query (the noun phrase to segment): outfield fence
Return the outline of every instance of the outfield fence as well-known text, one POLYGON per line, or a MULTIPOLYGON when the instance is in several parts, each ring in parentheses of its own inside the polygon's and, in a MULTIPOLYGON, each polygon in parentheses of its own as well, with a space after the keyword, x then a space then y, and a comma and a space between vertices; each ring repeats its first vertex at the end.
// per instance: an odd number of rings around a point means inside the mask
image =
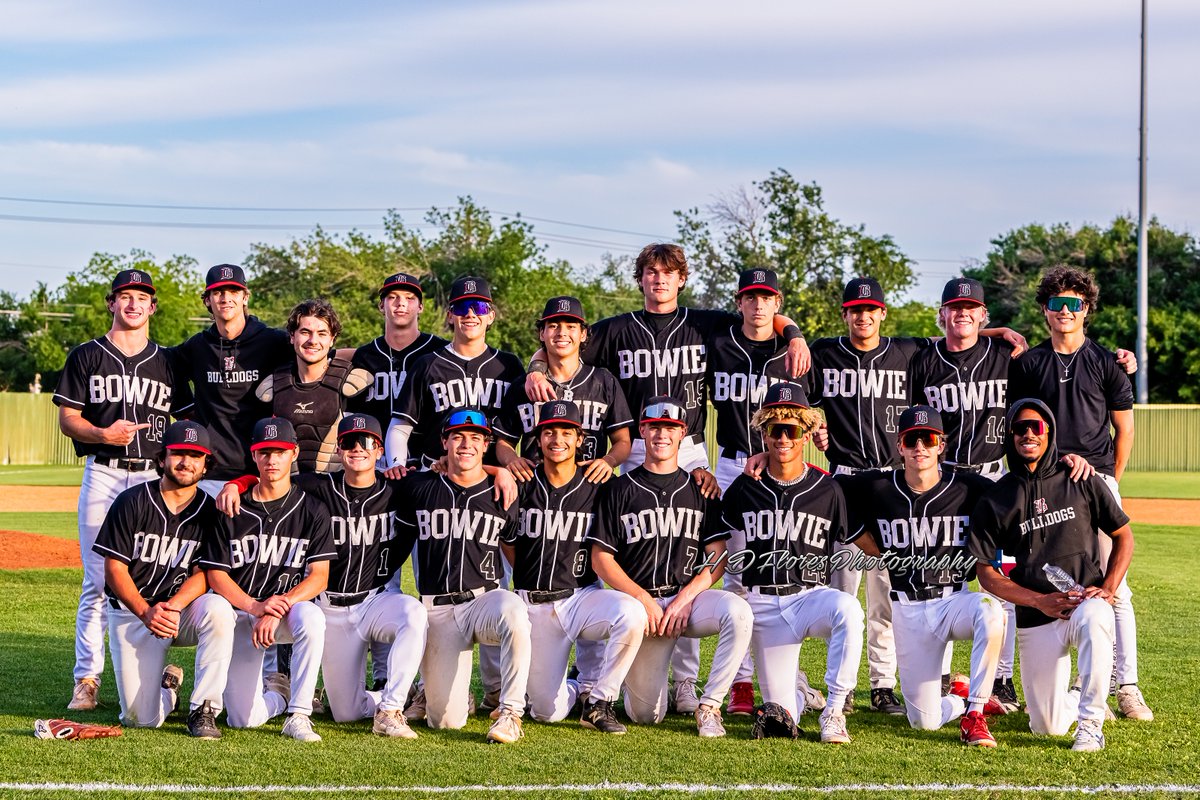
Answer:
MULTIPOLYGON (((56 409, 49 394, 0 393, 0 463, 30 465, 67 465, 79 463, 70 441, 59 432, 56 409)), ((1200 405, 1137 405, 1135 409, 1136 440, 1129 469, 1134 471, 1161 472, 1200 471, 1200 405)), ((710 459, 715 463, 715 415, 710 408, 707 433, 710 459)), ((823 468, 828 466, 824 456, 809 445, 805 453, 809 461, 823 468)))

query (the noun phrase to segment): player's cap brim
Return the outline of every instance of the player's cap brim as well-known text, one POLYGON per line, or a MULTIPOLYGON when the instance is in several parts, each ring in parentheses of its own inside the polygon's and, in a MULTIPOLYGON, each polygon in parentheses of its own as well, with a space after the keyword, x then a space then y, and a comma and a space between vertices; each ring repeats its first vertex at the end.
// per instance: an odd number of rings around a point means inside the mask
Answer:
POLYGON ((577 428, 582 429, 581 422, 563 418, 553 418, 540 421, 534 427, 539 428, 553 426, 560 426, 577 428))
POLYGON ((454 297, 449 302, 454 303, 463 300, 476 299, 491 303, 493 302, 492 297, 476 293, 466 294, 454 297))
POLYGON ((243 289, 248 289, 246 284, 236 281, 229 280, 231 281, 220 281, 206 286, 204 291, 210 291, 222 287, 231 286, 243 289))
POLYGON ((196 452, 208 455, 212 455, 211 450, 196 444, 184 443, 174 444, 166 445, 165 449, 169 451, 185 451, 196 452))
POLYGON ((737 295, 753 291, 765 291, 779 296, 781 293, 779 289, 767 285, 759 284, 755 284, 753 285, 747 286, 738 290, 737 295))
POLYGON ((953 305, 962 304, 966 304, 978 306, 986 306, 986 304, 978 299, 970 298, 955 298, 943 302, 942 307, 953 305))
POLYGON ((887 308, 886 303, 878 300, 870 299, 856 299, 842 303, 842 308, 848 308, 865 305, 882 308, 887 308))
POLYGON ((761 407, 764 408, 810 408, 811 406, 805 403, 794 401, 776 401, 778 402, 768 403, 764 402, 761 407))
POLYGON ((378 442, 382 443, 382 438, 371 430, 360 429, 362 430, 351 430, 337 435, 337 441, 340 443, 342 439, 350 436, 361 435, 367 435, 374 439, 378 442))
POLYGON ((656 417, 643 417, 638 421, 642 423, 665 423, 675 425, 686 428, 687 426, 685 421, 668 418, 656 417))
POLYGON ((383 286, 379 289, 378 294, 381 299, 385 297, 393 291, 402 290, 410 291, 423 299, 423 292, 420 286, 416 284, 405 282, 398 282, 383 286))
POLYGON ((587 322, 584 318, 577 315, 566 313, 559 313, 539 318, 538 322, 546 322, 558 319, 566 319, 578 322, 582 324, 587 324, 587 322))
POLYGON ((125 290, 134 289, 141 290, 152 295, 156 294, 156 290, 154 286, 150 284, 139 282, 129 283, 119 286, 112 290, 115 293, 125 290))
POLYGON ((944 435, 944 431, 937 428, 925 425, 920 425, 907 428, 900 431, 898 435, 902 436, 907 433, 914 431, 928 431, 940 435, 944 435))
POLYGON ((473 423, 466 423, 457 425, 444 427, 442 431, 443 435, 456 431, 473 430, 489 435, 493 432, 489 428, 473 423))
POLYGON ((264 449, 298 449, 298 443, 281 440, 274 440, 255 443, 250 446, 250 450, 253 451, 264 449))

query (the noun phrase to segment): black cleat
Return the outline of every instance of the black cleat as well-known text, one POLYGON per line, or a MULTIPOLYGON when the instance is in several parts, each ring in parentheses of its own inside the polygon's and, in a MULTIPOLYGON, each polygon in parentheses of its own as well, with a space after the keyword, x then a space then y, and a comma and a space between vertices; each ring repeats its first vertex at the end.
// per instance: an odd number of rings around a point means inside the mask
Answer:
POLYGON ((623 734, 627 732, 626 726, 618 721, 615 714, 612 701, 599 700, 593 701, 589 699, 584 705, 580 722, 583 727, 610 734, 623 734))
POLYGON ((187 720, 188 733, 193 737, 206 740, 213 740, 221 738, 222 734, 216 724, 216 712, 212 709, 211 701, 205 701, 202 706, 191 711, 187 720))
POLYGON ((904 704, 899 700, 891 688, 877 688, 871 690, 871 706, 872 710, 891 715, 903 715, 907 712, 904 704))

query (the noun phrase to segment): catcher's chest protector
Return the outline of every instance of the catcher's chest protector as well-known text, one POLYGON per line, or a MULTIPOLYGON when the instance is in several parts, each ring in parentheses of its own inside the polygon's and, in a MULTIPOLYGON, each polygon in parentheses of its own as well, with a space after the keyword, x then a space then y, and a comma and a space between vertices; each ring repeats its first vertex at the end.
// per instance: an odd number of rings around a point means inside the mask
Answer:
POLYGON ((346 402, 343 387, 352 368, 350 361, 332 357, 325 374, 319 382, 306 385, 300 384, 296 378, 294 365, 290 364, 273 372, 273 413, 291 421, 296 431, 299 448, 297 465, 300 472, 330 472, 340 470, 340 461, 336 452, 336 427, 342 416, 346 402))

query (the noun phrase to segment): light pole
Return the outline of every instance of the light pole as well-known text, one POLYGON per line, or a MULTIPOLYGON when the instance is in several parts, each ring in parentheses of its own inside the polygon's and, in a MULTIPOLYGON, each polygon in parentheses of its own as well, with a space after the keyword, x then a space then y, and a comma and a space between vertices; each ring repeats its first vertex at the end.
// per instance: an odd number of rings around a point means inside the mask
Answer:
POLYGON ((1148 241, 1147 194, 1147 0, 1141 0, 1141 56, 1140 81, 1139 165, 1139 207, 1137 256, 1138 260, 1138 325, 1136 346, 1139 368, 1136 381, 1137 401, 1143 404, 1148 403, 1148 377, 1149 371, 1147 337, 1148 303, 1148 241))

